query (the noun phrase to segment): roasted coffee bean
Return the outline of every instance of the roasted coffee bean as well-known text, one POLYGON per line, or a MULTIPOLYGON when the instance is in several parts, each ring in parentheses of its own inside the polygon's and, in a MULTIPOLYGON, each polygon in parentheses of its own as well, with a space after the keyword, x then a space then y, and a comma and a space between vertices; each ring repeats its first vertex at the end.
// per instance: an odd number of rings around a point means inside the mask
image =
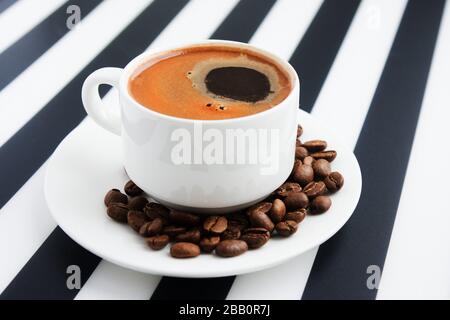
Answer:
POLYGON ((331 162, 336 158, 337 154, 337 152, 333 150, 328 150, 330 151, 324 151, 312 153, 311 156, 316 159, 324 159, 330 162, 331 162))
POLYGON ((313 163, 312 167, 314 171, 315 176, 319 178, 324 178, 328 176, 331 172, 331 168, 330 164, 327 160, 323 159, 318 159, 313 163))
POLYGON ((299 138, 303 133, 303 129, 301 125, 298 125, 297 130, 297 138, 299 138))
POLYGON ((290 176, 294 177, 293 176, 294 174, 297 169, 301 164, 302 166, 302 161, 298 159, 295 159, 294 162, 293 168, 292 168, 290 176))
POLYGON ((244 230, 240 239, 246 242, 248 246, 248 248, 253 249, 259 248, 261 247, 269 241, 270 237, 270 232, 268 231, 264 228, 249 228, 244 230))
POLYGON ((285 217, 286 220, 292 220, 298 223, 302 222, 306 216, 307 212, 308 211, 304 208, 303 208, 293 211, 287 213, 285 217))
POLYGON ((150 221, 149 220, 147 216, 142 212, 140 211, 132 210, 128 212, 127 219, 128 224, 131 228, 137 232, 139 232, 141 227, 146 223, 150 221))
POLYGON ((327 142, 322 140, 312 140, 303 143, 303 147, 307 149, 310 152, 317 152, 325 150, 327 146, 327 142))
POLYGON ((134 210, 143 211, 145 206, 146 206, 149 201, 144 197, 142 196, 138 196, 131 198, 128 203, 128 207, 130 210, 134 210))
POLYGON ((296 141, 296 147, 301 147, 302 146, 302 142, 298 139, 296 141))
POLYGON ((241 229, 238 227, 230 225, 228 225, 228 227, 220 236, 222 241, 223 240, 236 240, 240 238, 241 234, 241 229))
POLYGON ((151 202, 147 203, 143 210, 146 215, 151 219, 160 218, 167 220, 169 219, 169 214, 170 210, 161 204, 154 202, 151 202))
POLYGON ((184 226, 194 226, 198 225, 200 221, 200 217, 197 215, 190 213, 176 210, 172 210, 169 215, 169 218, 171 222, 184 226))
POLYGON ((180 242, 189 242, 198 244, 200 241, 201 237, 201 233, 199 229, 198 228, 194 228, 189 230, 188 230, 184 233, 182 233, 178 235, 175 237, 175 241, 180 242))
POLYGON ((163 227, 163 222, 161 218, 157 218, 150 221, 141 226, 139 230, 139 234, 142 236, 147 237, 153 236, 158 234, 162 231, 163 227))
POLYGON ((284 237, 290 236, 296 232, 298 228, 298 225, 296 221, 290 220, 285 220, 287 221, 279 222, 276 226, 276 230, 278 234, 284 237))
POLYGON ((146 239, 146 242, 149 247, 154 250, 160 250, 164 248, 169 242, 169 240, 170 240, 168 235, 156 235, 158 236, 153 236, 146 239))
POLYGON ((303 192, 299 192, 297 193, 292 193, 287 196, 284 200, 285 205, 288 210, 296 210, 301 208, 305 208, 308 206, 309 202, 307 195, 303 192))
POLYGON ((125 194, 121 193, 118 189, 111 189, 105 196, 104 200, 104 204, 108 207, 110 204, 114 203, 118 203, 127 204, 128 202, 128 198, 125 194))
POLYGON ((315 159, 313 157, 309 156, 308 156, 304 158, 303 163, 305 165, 307 165, 312 166, 315 161, 315 159))
POLYGON ((247 216, 245 213, 235 213, 227 215, 228 223, 228 228, 231 227, 235 227, 239 229, 240 230, 242 230, 248 227, 249 223, 247 216))
POLYGON ((225 240, 220 242, 217 246, 215 250, 216 254, 222 257, 234 257, 242 254, 248 250, 248 246, 246 242, 241 240, 225 240))
POLYGON ((302 160, 309 155, 309 153, 307 149, 302 146, 295 148, 295 158, 301 160, 302 160))
POLYGON ((185 227, 170 225, 163 227, 162 231, 160 231, 164 234, 167 234, 170 238, 174 238, 178 235, 186 232, 186 228, 185 227))
POLYGON ((127 215, 129 210, 128 209, 127 205, 122 203, 112 203, 108 206, 107 211, 107 213, 109 217, 118 222, 125 223, 127 222, 127 215))
POLYGON ((305 186, 303 190, 303 191, 308 197, 313 198, 317 196, 325 194, 327 191, 327 189, 325 183, 322 181, 314 181, 305 186))
POLYGON ((310 213, 313 214, 321 214, 325 212, 330 208, 332 203, 330 198, 331 197, 322 195, 323 196, 318 196, 311 202, 310 209, 310 213))
POLYGON ((178 242, 174 244, 173 244, 170 250, 171 256, 175 258, 191 258, 200 255, 200 247, 197 245, 192 243, 186 242, 178 242))
MULTIPOLYGON (((146 237, 150 236, 151 235, 147 235, 147 229, 148 225, 152 222, 148 222, 144 223, 141 227, 138 232, 141 236, 146 237)), ((154 235, 153 233, 152 235, 154 235)))
POLYGON ((217 234, 219 234, 223 232, 227 229, 228 223, 226 217, 222 216, 210 216, 208 217, 207 217, 203 224, 203 227, 205 231, 210 232, 217 234))
POLYGON ((210 237, 202 238, 199 243, 202 250, 205 252, 209 253, 213 251, 217 246, 220 243, 221 239, 219 236, 212 236, 210 237))
POLYGON ((250 214, 249 218, 252 226, 255 227, 259 227, 264 228, 269 231, 272 232, 274 228, 274 225, 270 218, 267 215, 267 214, 260 211, 252 211, 250 214))
POLYGON ((130 180, 125 184, 124 189, 125 193, 130 196, 134 197, 135 196, 141 195, 143 192, 143 190, 138 187, 134 182, 130 180))
POLYGON ((308 165, 302 164, 303 165, 299 165, 294 173, 293 177, 294 181, 298 182, 301 186, 304 186, 310 182, 313 181, 314 177, 314 171, 312 167, 308 165))
POLYGON ((269 210, 269 215, 272 221, 276 223, 282 221, 284 218, 286 211, 286 207, 283 201, 279 199, 275 199, 272 204, 272 207, 270 211, 269 210))
POLYGON ((249 226, 249 221, 244 222, 246 223, 239 222, 241 221, 232 220, 228 220, 228 228, 235 228, 241 231, 249 226))
POLYGON ((249 215, 253 212, 260 212, 265 213, 269 212, 272 206, 272 203, 270 202, 260 202, 250 207, 247 211, 248 215, 249 215))
POLYGON ((302 191, 302 187, 297 183, 291 182, 286 182, 275 191, 278 196, 285 197, 289 195, 290 193, 294 193, 302 191))
POLYGON ((324 180, 324 182, 327 188, 330 192, 334 192, 340 190, 342 187, 344 183, 344 177, 338 172, 331 172, 324 180))

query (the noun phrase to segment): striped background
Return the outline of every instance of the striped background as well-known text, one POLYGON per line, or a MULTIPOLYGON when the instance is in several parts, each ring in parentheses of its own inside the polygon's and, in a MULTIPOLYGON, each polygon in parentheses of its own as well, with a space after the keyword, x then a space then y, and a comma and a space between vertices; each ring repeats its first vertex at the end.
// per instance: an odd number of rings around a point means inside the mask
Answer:
MULTIPOLYGON (((450 107, 450 6, 443 0, 190 0, 72 0, 0 0, 0 299, 33 298, 44 299, 335 299, 450 298, 450 207, 447 194, 450 172, 438 161, 447 162, 450 155, 448 146, 450 107), (51 218, 43 197, 43 178, 47 159, 61 140, 86 118, 80 97, 81 84, 89 73, 102 66, 123 66, 132 58, 148 48, 163 45, 174 40, 217 38, 248 42, 274 52, 290 61, 302 79, 301 107, 334 128, 353 147, 361 165, 363 176, 362 198, 354 214, 341 231, 323 245, 280 266, 260 272, 234 277, 206 279, 182 279, 142 274, 113 265, 84 250, 64 234, 51 218), (66 267, 73 264, 81 266, 82 289, 69 291, 66 286, 66 267), (71 4, 80 5, 83 20, 74 30, 66 28, 66 8, 71 4), (377 265, 384 270, 378 290, 370 290, 366 285, 369 265, 377 265)), ((115 99, 105 91, 105 99, 115 99)))

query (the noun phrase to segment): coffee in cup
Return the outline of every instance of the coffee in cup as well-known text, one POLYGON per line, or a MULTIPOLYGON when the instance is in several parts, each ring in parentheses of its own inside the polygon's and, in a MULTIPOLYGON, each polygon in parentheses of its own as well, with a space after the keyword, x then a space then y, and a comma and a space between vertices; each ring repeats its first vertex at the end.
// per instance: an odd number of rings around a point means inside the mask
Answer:
POLYGON ((171 116, 190 119, 213 120, 243 117, 264 111, 277 105, 287 97, 291 90, 289 75, 274 60, 244 48, 224 46, 210 46, 200 45, 166 52, 146 63, 138 73, 130 80, 128 88, 134 99, 142 105, 154 111, 171 116))

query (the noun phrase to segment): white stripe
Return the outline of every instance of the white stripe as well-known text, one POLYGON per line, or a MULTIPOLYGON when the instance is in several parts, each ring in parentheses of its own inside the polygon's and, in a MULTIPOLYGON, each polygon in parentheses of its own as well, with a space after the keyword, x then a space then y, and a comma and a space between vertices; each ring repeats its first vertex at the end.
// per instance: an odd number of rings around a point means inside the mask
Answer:
POLYGON ((0 92, 0 146, 5 142, 56 95, 83 68, 127 26, 152 1, 146 0, 123 1, 119 0, 109 0, 103 2, 84 18, 76 28, 67 34, 0 92))
POLYGON ((137 272, 127 269, 121 267, 106 261, 102 260, 94 272, 87 281, 75 298, 77 300, 147 300, 151 295, 154 289, 158 284, 160 277, 137 272))
POLYGON ((227 300, 299 300, 306 284, 307 278, 316 254, 316 250, 311 250, 281 265, 266 270, 239 276, 237 276, 227 297, 227 300))
POLYGON ((0 292, 2 292, 45 240, 50 233, 56 226, 56 224, 50 215, 44 198, 43 183, 45 168, 44 164, 28 181, 0 211, 0 257, 0 292))
POLYGON ((65 2, 67 0, 48 0, 44 1, 28 0, 18 1, 6 10, 0 15, 0 53, 28 32, 65 2))
POLYGON ((448 193, 448 181, 450 181, 450 173, 445 164, 450 157, 450 151, 448 147, 450 110, 450 91, 448 87, 450 80, 450 11, 450 6, 447 2, 427 85, 421 112, 413 145, 393 231, 378 293, 377 299, 450 299, 450 205, 448 193))
POLYGON ((301 1, 295 0, 279 0, 270 11, 264 21, 255 33, 250 42, 252 44, 274 53, 287 60, 292 55, 303 35, 306 31, 315 16, 323 1, 321 0, 305 0, 301 1))
MULTIPOLYGON (((200 39, 204 39, 210 36, 230 11, 237 4, 238 0, 231 0, 218 2, 214 2, 209 0, 193 0, 178 14, 158 37, 154 41, 149 48, 155 48, 173 44, 182 41, 192 41, 200 39), (198 12, 202 12, 203 19, 198 19, 198 12)), ((108 262, 102 261, 82 288, 76 298, 81 299, 149 299, 160 280, 160 276, 146 275, 138 273, 119 267, 114 267, 108 262), (130 281, 123 280, 128 278, 130 281)), ((112 92, 107 94, 104 98, 105 103, 110 105, 115 103, 116 96, 112 92)), ((90 120, 85 121, 75 130, 83 130, 90 120)))
POLYGON ((334 63, 318 97, 312 113, 334 129, 350 147, 354 148, 364 123, 365 118, 389 53, 405 8, 407 0, 365 0, 362 4, 334 63))
MULTIPOLYGON (((379 79, 406 4, 406 0, 366 0, 361 5, 357 12, 313 109, 312 113, 326 125, 327 124, 342 136, 343 140, 351 146, 355 145, 379 79), (377 16, 379 16, 379 24, 371 24, 377 16)), ((227 299, 251 299, 257 291, 259 299, 298 299, 302 294, 317 252, 316 248, 282 266, 250 275, 238 276, 227 299), (266 285, 269 280, 272 285, 273 290, 268 290, 266 285)))
POLYGON ((195 0, 189 2, 183 10, 153 42, 148 49, 169 46, 182 42, 186 42, 206 39, 213 33, 226 17, 237 4, 239 0, 216 1, 204 0, 195 0))

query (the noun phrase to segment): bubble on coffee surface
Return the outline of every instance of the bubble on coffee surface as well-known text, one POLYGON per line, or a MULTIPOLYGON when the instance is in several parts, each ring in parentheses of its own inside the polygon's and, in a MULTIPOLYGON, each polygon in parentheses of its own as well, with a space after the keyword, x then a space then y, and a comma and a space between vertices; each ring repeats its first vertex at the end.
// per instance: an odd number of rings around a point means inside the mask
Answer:
POLYGON ((207 103, 206 107, 216 106, 215 110, 222 111, 227 109, 227 102, 242 102, 252 104, 262 102, 267 103, 273 99, 275 93, 280 88, 278 76, 276 69, 272 66, 249 58, 246 54, 241 54, 239 57, 230 59, 228 58, 217 58, 199 62, 186 75, 192 82, 192 87, 201 92, 201 93, 214 99, 217 103, 207 103))

